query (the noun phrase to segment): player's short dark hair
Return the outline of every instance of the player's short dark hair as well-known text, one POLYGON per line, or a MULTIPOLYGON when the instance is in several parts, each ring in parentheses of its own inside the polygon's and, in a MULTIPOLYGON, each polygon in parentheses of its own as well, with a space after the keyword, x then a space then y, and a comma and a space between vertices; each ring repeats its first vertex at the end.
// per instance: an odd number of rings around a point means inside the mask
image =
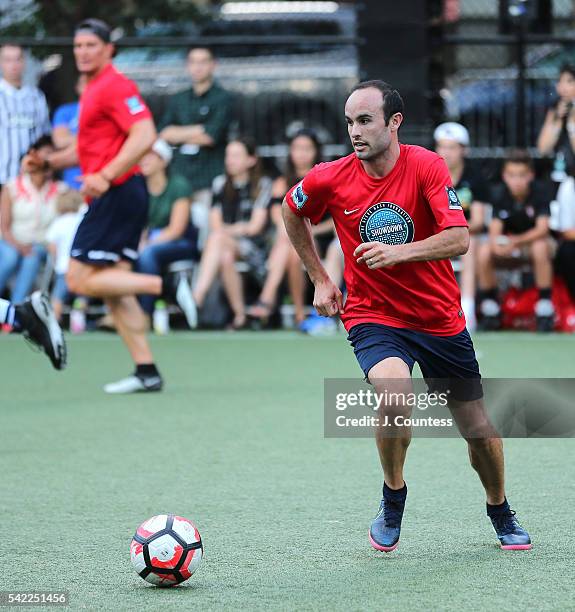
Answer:
POLYGON ((511 150, 508 154, 503 161, 503 169, 509 164, 513 163, 516 164, 521 164, 527 166, 530 170, 534 171, 534 162, 529 152, 525 149, 516 148, 511 150))
POLYGON ((187 52, 187 57, 189 57, 190 53, 196 50, 202 50, 207 51, 213 61, 217 58, 216 57, 214 50, 211 46, 207 45, 194 44, 194 45, 189 46, 187 52))
POLYGON ((385 81, 376 79, 361 82, 354 86, 350 93, 350 95, 356 91, 366 89, 373 88, 377 89, 381 92, 383 100, 383 112, 385 124, 387 125, 391 117, 395 114, 404 112, 404 103, 398 91, 385 81))
POLYGON ((89 32, 95 35, 102 40, 106 44, 111 42, 112 31, 110 26, 102 20, 94 18, 88 18, 79 23, 75 28, 75 33, 82 31, 89 32))
POLYGON ((564 74, 568 74, 575 78, 575 65, 573 64, 567 63, 563 63, 560 68, 559 75, 560 77, 564 74))

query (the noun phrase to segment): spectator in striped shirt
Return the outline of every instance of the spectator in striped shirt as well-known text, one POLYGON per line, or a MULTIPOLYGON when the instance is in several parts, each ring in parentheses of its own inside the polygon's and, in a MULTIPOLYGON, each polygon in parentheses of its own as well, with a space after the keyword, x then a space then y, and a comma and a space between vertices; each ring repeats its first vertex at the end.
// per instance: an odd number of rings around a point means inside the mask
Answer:
POLYGON ((10 44, 5 44, 0 47, 0 71, 2 75, 0 82, 0 187, 19 174, 20 160, 34 142, 44 135, 50 133, 49 111, 44 95, 35 87, 23 85, 23 76, 25 64, 23 48, 18 45, 10 44))

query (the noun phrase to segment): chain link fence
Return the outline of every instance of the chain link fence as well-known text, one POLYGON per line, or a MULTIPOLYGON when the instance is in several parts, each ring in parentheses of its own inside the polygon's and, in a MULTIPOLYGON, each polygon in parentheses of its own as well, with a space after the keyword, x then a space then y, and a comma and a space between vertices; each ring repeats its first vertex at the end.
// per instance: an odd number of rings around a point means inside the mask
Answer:
POLYGON ((575 2, 571 0, 509 0, 497 2, 490 0, 444 0, 444 9, 450 20, 445 30, 443 53, 445 76, 445 85, 441 92, 446 118, 459 121, 469 128, 472 141, 472 155, 479 157, 499 157, 510 147, 520 145, 534 148, 547 108, 556 100, 555 85, 561 65, 568 63, 575 64, 575 39, 572 34, 575 17, 575 2), (533 10, 532 19, 524 22, 512 13, 523 8, 533 10))

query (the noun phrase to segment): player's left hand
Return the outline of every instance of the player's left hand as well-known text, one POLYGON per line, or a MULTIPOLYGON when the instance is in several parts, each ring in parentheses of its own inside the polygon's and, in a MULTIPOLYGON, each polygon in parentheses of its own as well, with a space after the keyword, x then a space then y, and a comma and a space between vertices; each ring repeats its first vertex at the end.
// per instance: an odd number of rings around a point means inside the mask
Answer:
POLYGON ((365 263, 369 269, 376 269, 393 266, 403 261, 401 254, 401 250, 398 246, 383 244, 385 243, 377 242, 369 242, 360 244, 354 251, 354 256, 356 256, 358 264, 365 263))
POLYGON ((80 190, 83 195, 93 198, 101 197, 110 187, 112 184, 99 173, 93 173, 95 174, 90 174, 79 177, 82 182, 82 186, 80 190))

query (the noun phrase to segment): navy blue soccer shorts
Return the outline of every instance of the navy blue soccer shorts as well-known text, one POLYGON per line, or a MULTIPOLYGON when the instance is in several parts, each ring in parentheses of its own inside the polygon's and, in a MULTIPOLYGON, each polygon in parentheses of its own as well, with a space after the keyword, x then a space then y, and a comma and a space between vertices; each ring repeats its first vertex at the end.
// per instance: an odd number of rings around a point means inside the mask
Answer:
POLYGON ((441 391, 449 389, 452 398, 461 401, 471 401, 483 397, 480 372, 472 341, 467 329, 453 336, 437 336, 408 329, 398 328, 376 323, 365 323, 354 326, 349 332, 348 339, 367 380, 370 369, 385 358, 398 357, 406 363, 411 372, 415 363, 419 364, 423 376, 428 383, 430 391, 441 391))
POLYGON ((148 195, 145 179, 140 175, 135 175, 120 185, 112 187, 100 197, 92 201, 77 230, 71 250, 71 258, 93 265, 111 265, 123 260, 133 262, 137 260, 140 239, 147 222, 148 210, 148 195))

